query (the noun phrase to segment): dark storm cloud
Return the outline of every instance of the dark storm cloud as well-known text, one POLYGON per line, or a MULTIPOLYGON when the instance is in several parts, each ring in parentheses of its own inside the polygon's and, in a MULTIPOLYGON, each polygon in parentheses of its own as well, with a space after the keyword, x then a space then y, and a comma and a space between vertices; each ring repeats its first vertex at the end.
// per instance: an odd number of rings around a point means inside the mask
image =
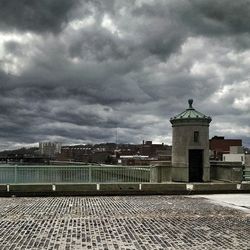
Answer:
MULTIPOLYGON (((250 32, 249 21, 250 23, 250 0, 245 0, 233 1, 223 0, 219 1, 215 0, 205 1, 194 0, 182 1, 167 1, 161 0, 159 1, 155 1, 154 4, 148 3, 143 4, 139 7, 134 9, 133 12, 136 16, 141 16, 152 21, 154 21, 145 29, 148 29, 147 35, 154 37, 156 42, 151 44, 156 46, 155 52, 159 52, 160 55, 169 54, 175 51, 183 42, 187 36, 199 35, 208 36, 218 36, 219 39, 222 36, 230 36, 237 44, 246 45, 244 40, 248 40, 250 38, 243 35, 250 32)), ((154 49, 150 51, 154 53, 154 49)))
POLYGON ((129 44, 124 43, 120 38, 114 37, 111 33, 104 29, 97 26, 92 26, 79 32, 72 37, 72 40, 68 49, 69 55, 72 58, 90 59, 95 60, 99 62, 106 60, 115 60, 124 59, 128 58, 133 51, 131 51, 133 48, 129 46, 129 44))
MULTIPOLYGON (((250 33, 250 28, 248 24, 250 21, 250 14, 249 16, 250 8, 250 1, 246 0, 232 1, 224 0, 218 1, 214 0, 208 1, 190 0, 190 2, 196 15, 200 20, 192 27, 200 28, 199 32, 209 32, 218 34, 222 32, 231 34, 235 33, 236 34, 247 32, 250 33)), ((195 21, 196 20, 189 17, 187 19, 195 21)))
POLYGON ((118 128, 120 141, 138 143, 144 139, 171 143, 171 127, 168 119, 184 110, 190 97, 195 99, 194 106, 205 114, 213 116, 210 135, 223 134, 229 137, 238 135, 244 137, 245 143, 249 142, 249 125, 248 111, 250 107, 250 84, 248 80, 250 67, 249 1, 200 1, 196 0, 118 1, 61 1, 2 1, 0 11, 0 96, 0 136, 2 145, 18 145, 22 142, 28 144, 43 140, 57 140, 67 143, 81 143, 107 141, 114 141, 116 128, 118 128))
POLYGON ((0 28, 7 30, 12 29, 10 30, 17 29, 27 31, 43 32, 46 31, 59 31, 65 23, 67 23, 71 9, 78 4, 79 0, 44 0, 40 1, 26 0, 1 0, 0 5, 0 28))

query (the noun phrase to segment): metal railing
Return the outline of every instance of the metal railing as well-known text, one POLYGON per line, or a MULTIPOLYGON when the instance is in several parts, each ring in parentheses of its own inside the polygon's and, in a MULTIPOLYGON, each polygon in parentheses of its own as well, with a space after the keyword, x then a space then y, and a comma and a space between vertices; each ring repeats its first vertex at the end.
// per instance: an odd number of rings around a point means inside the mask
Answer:
POLYGON ((23 165, 16 166, 12 165, 0 165, 0 184, 21 183, 91 183, 130 182, 150 182, 151 166, 99 166, 95 165, 77 166, 66 166, 44 165, 35 166, 23 165))
POLYGON ((243 172, 243 181, 250 181, 250 169, 244 169, 243 172))

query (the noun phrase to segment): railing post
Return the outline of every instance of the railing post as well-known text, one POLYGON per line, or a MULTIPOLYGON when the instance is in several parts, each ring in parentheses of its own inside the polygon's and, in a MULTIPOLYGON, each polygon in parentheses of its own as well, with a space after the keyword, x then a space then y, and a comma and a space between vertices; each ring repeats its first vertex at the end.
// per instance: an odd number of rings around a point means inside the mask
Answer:
POLYGON ((17 180, 17 166, 15 164, 14 171, 14 181, 16 184, 17 180))
POLYGON ((92 170, 90 165, 88 169, 89 179, 89 183, 93 182, 92 181, 92 170))
POLYGON ((156 183, 160 182, 161 179, 159 166, 152 166, 150 170, 150 182, 156 182, 156 183))
POLYGON ((157 168, 156 167, 151 165, 150 168, 150 183, 155 182, 157 182, 157 168))
POLYGON ((152 181, 151 172, 152 174, 152 165, 150 165, 149 179, 150 184, 152 181))

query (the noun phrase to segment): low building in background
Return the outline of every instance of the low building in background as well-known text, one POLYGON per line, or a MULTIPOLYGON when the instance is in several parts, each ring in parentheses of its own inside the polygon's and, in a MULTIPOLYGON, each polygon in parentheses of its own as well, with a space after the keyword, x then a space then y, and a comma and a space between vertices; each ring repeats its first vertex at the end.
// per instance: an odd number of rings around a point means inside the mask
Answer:
POLYGON ((245 162, 245 154, 223 154, 223 161, 228 162, 241 162, 244 166, 245 162))
POLYGON ((241 146, 230 146, 230 152, 227 154, 223 154, 222 159, 223 161, 230 162, 241 162, 243 166, 244 164, 245 166, 245 157, 244 148, 241 146))
POLYGON ((56 155, 61 153, 61 149, 62 145, 60 142, 39 142, 39 150, 40 154, 46 156, 51 157, 55 157, 56 155))
POLYGON ((81 162, 88 163, 113 163, 112 156, 115 149, 115 144, 111 143, 107 143, 105 144, 94 144, 96 145, 89 144, 83 145, 63 146, 61 149, 61 153, 56 156, 56 160, 59 161, 81 162))
POLYGON ((136 145, 127 145, 125 149, 125 147, 116 149, 116 154, 118 163, 124 165, 150 165, 152 161, 172 160, 171 159, 171 153, 172 147, 164 144, 165 143, 155 144, 151 141, 145 141, 143 140, 142 144, 136 145))
POLYGON ((148 157, 150 156, 144 155, 122 155, 124 156, 120 156, 119 160, 118 158, 118 163, 122 165, 150 165, 151 161, 149 160, 153 160, 148 157))
POLYGON ((93 144, 66 146, 61 146, 61 153, 56 155, 56 160, 59 161, 81 162, 88 163, 122 164, 125 165, 149 165, 150 161, 165 160, 171 160, 171 146, 166 145, 162 144, 153 144, 152 141, 143 142, 142 144, 119 144, 111 143, 93 144), (142 158, 137 156, 145 156, 147 159, 142 158))
POLYGON ((218 160, 222 161, 223 159, 223 154, 229 154, 230 152, 230 147, 242 147, 242 140, 240 139, 225 139, 224 136, 215 136, 209 140, 210 158, 212 160, 218 160))
POLYGON ((244 148, 241 146, 230 146, 230 154, 244 154, 244 148))
POLYGON ((85 163, 91 162, 92 148, 92 146, 90 145, 75 145, 73 146, 62 146, 61 151, 61 153, 56 156, 56 160, 61 161, 68 161, 83 162, 87 162, 85 163))
POLYGON ((160 155, 171 155, 171 147, 163 143, 157 144, 155 144, 151 141, 144 141, 144 139, 141 145, 138 145, 138 154, 145 155, 150 156, 148 157, 153 157, 157 158, 159 154, 160 155))

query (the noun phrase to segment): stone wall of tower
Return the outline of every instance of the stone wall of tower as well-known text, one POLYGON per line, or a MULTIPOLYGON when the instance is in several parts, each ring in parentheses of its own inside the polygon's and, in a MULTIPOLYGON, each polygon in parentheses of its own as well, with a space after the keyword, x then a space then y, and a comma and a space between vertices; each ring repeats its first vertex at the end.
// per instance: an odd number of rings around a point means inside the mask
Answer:
POLYGON ((180 181, 189 182, 189 149, 198 149, 203 150, 203 181, 209 181, 210 179, 209 151, 209 122, 205 120, 198 120, 196 121, 191 119, 186 121, 180 121, 173 124, 172 139, 172 181, 180 181), (194 134, 195 130, 199 132, 199 138, 198 142, 194 142, 194 134))

